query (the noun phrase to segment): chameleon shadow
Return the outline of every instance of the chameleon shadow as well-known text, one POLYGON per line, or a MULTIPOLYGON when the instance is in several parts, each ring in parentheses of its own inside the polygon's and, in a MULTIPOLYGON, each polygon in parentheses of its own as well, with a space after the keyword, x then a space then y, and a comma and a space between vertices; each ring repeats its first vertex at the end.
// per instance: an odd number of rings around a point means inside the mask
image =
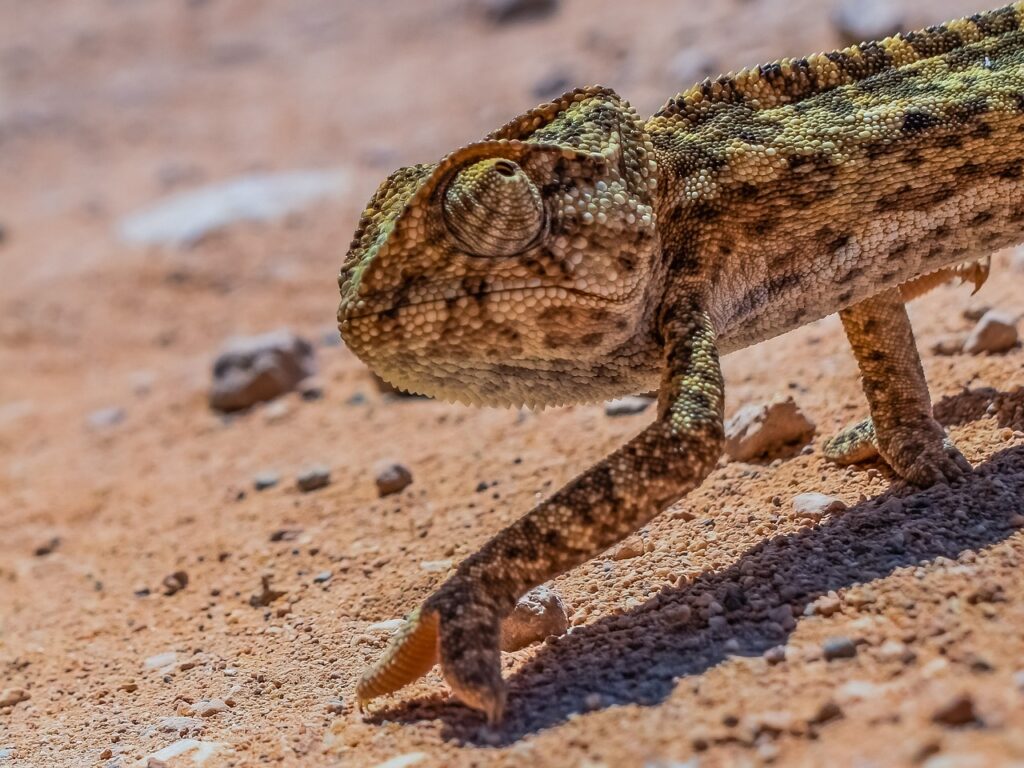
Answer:
MULTIPOLYGON (((767 539, 747 550, 730 568, 702 574, 689 584, 665 588, 648 602, 617 616, 610 616, 574 629, 568 635, 550 639, 509 679, 509 700, 504 722, 497 729, 482 726, 478 714, 440 698, 410 701, 379 711, 373 719, 401 722, 440 719, 444 722, 443 738, 476 746, 506 746, 528 735, 566 721, 572 714, 626 704, 658 705, 687 677, 699 674, 734 656, 761 656, 767 649, 785 643, 793 625, 784 618, 802 616, 805 606, 825 593, 886 578, 894 570, 929 563, 939 557, 954 559, 966 550, 984 549, 1008 538, 1016 530, 1008 522, 1014 514, 1024 513, 1024 445, 1001 450, 954 487, 940 486, 901 496, 890 491, 848 509, 819 526, 767 539), (700 603, 712 599, 724 607, 723 621, 711 628, 700 603)), ((997 422, 1018 427, 1024 414, 1024 388, 985 402, 999 404, 997 422)), ((982 396, 974 392, 952 397, 949 413, 966 410, 977 419, 982 396), (956 408, 955 397, 965 397, 966 408, 956 408)))

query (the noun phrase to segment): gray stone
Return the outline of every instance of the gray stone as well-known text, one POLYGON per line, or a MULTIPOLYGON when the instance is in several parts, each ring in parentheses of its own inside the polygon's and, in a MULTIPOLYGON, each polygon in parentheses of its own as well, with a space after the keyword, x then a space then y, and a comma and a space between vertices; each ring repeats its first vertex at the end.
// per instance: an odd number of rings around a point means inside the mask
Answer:
POLYGON ((249 337, 235 337, 227 340, 213 364, 213 382, 210 394, 210 407, 223 412, 237 411, 277 397, 294 389, 305 379, 315 373, 316 369, 313 347, 304 339, 285 329, 249 337))
POLYGON ((866 41, 883 39, 902 30, 905 22, 902 4, 891 0, 841 0, 832 17, 833 24, 843 44, 852 45, 866 41))
POLYGON ((569 611, 560 595, 548 587, 541 585, 530 591, 519 600, 512 612, 501 624, 501 642, 503 651, 512 651, 519 650, 553 635, 558 636, 566 632, 569 625, 569 611))
POLYGON ((278 484, 281 479, 277 473, 268 471, 259 473, 253 478, 253 486, 256 491, 261 491, 272 488, 278 484))
POLYGON ((379 497, 391 495, 400 492, 412 483, 413 479, 412 474, 409 469, 402 464, 395 462, 386 461, 378 464, 375 470, 375 481, 379 497))
POLYGON ((655 399, 647 396, 628 396, 609 401, 605 405, 605 414, 610 417, 615 417, 639 414, 648 409, 655 401, 655 399))
POLYGON ((732 460, 743 461, 774 456, 789 447, 801 444, 811 439, 816 429, 814 422, 801 412, 792 397, 776 397, 767 403, 744 405, 726 424, 726 437, 725 452, 732 460))
POLYGON ((822 651, 826 660, 845 659, 854 658, 857 654, 857 650, 855 642, 848 637, 841 636, 829 638, 822 644, 822 651))
POLYGON ((321 199, 342 196, 350 187, 348 173, 338 170, 326 171, 301 171, 272 174, 253 174, 172 196, 147 209, 122 219, 118 226, 118 234, 122 240, 135 245, 153 245, 183 247, 194 245, 212 233, 238 222, 269 221, 302 209, 321 199))
POLYGON ((496 23, 505 23, 540 18, 555 12, 559 6, 558 0, 477 0, 488 19, 496 23))
POLYGON ((993 354, 1003 353, 1013 348, 1017 345, 1019 338, 1016 318, 1009 314, 998 310, 991 310, 985 313, 971 332, 964 344, 964 351, 975 355, 984 353, 993 354))
POLYGON ((89 426, 93 429, 100 430, 110 428, 119 424, 125 420, 126 413, 123 408, 115 406, 94 411, 90 413, 87 420, 89 426))
POLYGON ((320 489, 327 486, 330 482, 330 469, 322 465, 317 465, 308 468, 299 473, 296 479, 296 487, 303 492, 309 492, 320 489))

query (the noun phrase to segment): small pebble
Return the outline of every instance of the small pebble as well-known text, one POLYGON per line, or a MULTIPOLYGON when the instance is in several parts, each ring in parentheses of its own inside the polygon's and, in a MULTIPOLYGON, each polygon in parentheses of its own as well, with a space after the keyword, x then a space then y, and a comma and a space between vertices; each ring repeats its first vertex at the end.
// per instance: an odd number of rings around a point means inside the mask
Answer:
POLYGON ((783 452, 789 447, 805 443, 815 434, 816 426, 799 408, 791 396, 780 397, 761 404, 750 404, 740 409, 725 425, 726 435, 725 452, 733 461, 748 461, 758 458, 771 458, 783 452))
POLYGON ((173 595, 184 589, 189 584, 189 577, 186 571, 180 570, 164 577, 161 583, 164 595, 169 596, 173 595))
POLYGON ((825 515, 846 510, 848 506, 839 498, 815 492, 801 493, 793 498, 792 504, 795 517, 805 519, 820 521, 825 515))
POLYGON ((231 710, 226 702, 220 699, 210 699, 208 700, 200 700, 191 706, 192 713, 204 718, 208 718, 223 712, 227 712, 231 710))
POLYGON ((964 343, 964 352, 975 355, 986 353, 991 355, 1005 352, 1015 347, 1018 341, 1017 321, 1013 316, 998 310, 990 310, 981 318, 964 343))
POLYGON ((322 381, 316 377, 308 377, 299 383, 297 388, 302 400, 310 402, 322 399, 324 395, 324 386, 322 381))
POLYGON ((330 482, 330 469, 320 464, 306 469, 299 474, 296 479, 296 487, 303 492, 309 492, 320 489, 327 486, 330 482))
POLYGON ((961 693, 946 702, 933 713, 932 720, 937 723, 949 726, 960 726, 975 722, 978 720, 973 699, 968 693, 961 693))
POLYGON ((911 651, 907 645, 902 642, 894 640, 887 640, 878 648, 877 655, 880 661, 885 662, 893 662, 908 663, 914 660, 915 654, 911 651))
POLYGON ((323 571, 316 574, 313 579, 313 583, 322 584, 328 582, 332 578, 333 574, 331 571, 323 571))
POLYGON ((555 12, 558 8, 559 4, 558 0, 477 0, 488 19, 497 24, 537 19, 555 12))
POLYGON ((413 477, 409 469, 402 464, 395 462, 383 462, 377 465, 375 472, 375 481, 379 497, 383 497, 401 492, 413 482, 413 477))
POLYGON ((849 638, 840 636, 836 637, 828 638, 821 646, 823 654, 826 660, 845 659, 852 658, 857 655, 857 648, 855 643, 849 638))
POLYGON ((643 396, 626 396, 626 397, 615 399, 607 402, 604 409, 606 416, 613 417, 625 416, 638 414, 644 412, 655 402, 654 398, 643 396))
POLYGON ((340 698, 329 699, 326 706, 327 712, 334 714, 343 714, 345 710, 345 706, 344 701, 340 698))
POLYGON ((272 488, 278 484, 280 479, 279 474, 272 472, 262 472, 253 477, 253 486, 256 491, 261 491, 272 488))
POLYGON ((786 658, 786 648, 782 645, 778 645, 770 648, 764 652, 763 656, 767 663, 773 666, 785 662, 786 658))
POLYGON ((808 722, 813 725, 818 725, 826 723, 839 718, 843 716, 843 709, 834 701, 830 699, 822 704, 808 722))
POLYGON ((553 635, 558 636, 564 634, 569 626, 569 612, 565 603, 559 594, 548 587, 542 585, 535 588, 519 599, 511 614, 501 624, 501 646, 504 651, 515 651, 545 639, 553 635))
POLYGON ((444 573, 451 569, 453 565, 453 560, 449 559, 441 559, 443 560, 429 561, 424 561, 420 562, 420 568, 426 572, 439 573, 444 573))
POLYGON ((60 537, 52 537, 46 542, 36 547, 33 552, 34 556, 39 557, 44 557, 53 553, 60 546, 61 542, 60 537))
POLYGON ((110 428, 123 422, 126 416, 125 409, 118 407, 110 407, 94 411, 89 414, 87 421, 89 427, 96 430, 100 430, 110 428))
POLYGON ((631 536, 622 542, 612 553, 612 559, 618 561, 635 558, 641 556, 644 552, 644 541, 638 536, 631 536))
POLYGON ((22 688, 8 688, 0 692, 0 708, 4 708, 13 707, 20 703, 31 699, 30 694, 22 688))

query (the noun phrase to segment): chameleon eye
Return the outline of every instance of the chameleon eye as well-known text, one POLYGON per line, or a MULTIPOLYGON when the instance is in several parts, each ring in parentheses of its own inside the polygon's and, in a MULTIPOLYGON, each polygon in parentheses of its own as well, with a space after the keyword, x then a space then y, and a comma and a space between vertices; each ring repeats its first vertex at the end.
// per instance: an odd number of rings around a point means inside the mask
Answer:
POLYGON ((445 192, 443 202, 444 219, 451 233, 461 246, 473 255, 489 257, 504 257, 523 252, 536 241, 544 226, 544 207, 540 192, 520 166, 510 160, 501 158, 481 161, 462 169, 450 182, 445 192))

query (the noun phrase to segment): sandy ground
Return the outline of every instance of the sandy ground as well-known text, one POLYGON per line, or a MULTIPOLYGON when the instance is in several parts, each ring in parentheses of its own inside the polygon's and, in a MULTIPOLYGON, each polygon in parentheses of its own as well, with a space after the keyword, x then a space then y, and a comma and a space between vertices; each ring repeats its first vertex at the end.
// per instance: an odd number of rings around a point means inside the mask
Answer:
MULTIPOLYGON (((459 765, 601 766, 852 765, 1003 766, 1024 763, 1024 406, 1024 350, 997 356, 924 356, 938 414, 978 471, 964 485, 895 497, 884 466, 841 470, 821 459, 822 440, 866 408, 836 317, 725 359, 730 409, 790 393, 819 426, 810 452, 765 464, 723 463, 699 491, 646 528, 634 558, 599 557, 553 584, 572 606, 572 632, 506 657, 511 693, 507 723, 494 731, 448 698, 436 672, 362 719, 353 706, 354 679, 388 639, 374 624, 402 616, 445 577, 421 564, 461 558, 543 496, 642 428, 650 414, 611 419, 599 405, 530 413, 479 410, 381 395, 360 362, 333 342, 337 271, 363 203, 393 166, 435 159, 534 104, 557 82, 610 84, 648 113, 681 87, 669 66, 681 51, 697 51, 717 71, 837 45, 826 7, 812 0, 705 2, 574 0, 545 20, 495 27, 460 2, 50 0, 0 4, 0 549, 0 690, 19 702, 0 708, 0 766, 426 766, 459 765), (117 241, 118 218, 169 194, 251 171, 341 167, 351 182, 346 196, 271 224, 239 225, 187 249, 137 249, 117 241), (285 326, 316 340, 325 395, 312 403, 297 397, 226 420, 208 409, 209 364, 224 337, 285 326), (806 490, 838 495, 850 508, 814 523, 794 517, 790 500, 806 490), (399 495, 378 499, 372 467, 388 457, 409 466, 415 482, 399 495), (295 489, 296 473, 316 462, 331 467, 331 485, 310 494, 295 489), (125 412, 118 425, 90 427, 89 414, 114 406, 125 412), (265 606, 249 604, 265 576, 281 595, 265 606), (257 493, 253 476, 279 472, 278 486, 257 493), (188 585, 170 596, 163 579, 180 570, 188 585), (845 648, 850 658, 825 659, 824 645, 845 648)), ((1024 276, 1002 252, 982 293, 943 287, 912 307, 921 348, 971 327, 962 310, 985 304, 1024 313, 1024 276)), ((969 0, 904 3, 910 27, 977 10, 969 0)))

